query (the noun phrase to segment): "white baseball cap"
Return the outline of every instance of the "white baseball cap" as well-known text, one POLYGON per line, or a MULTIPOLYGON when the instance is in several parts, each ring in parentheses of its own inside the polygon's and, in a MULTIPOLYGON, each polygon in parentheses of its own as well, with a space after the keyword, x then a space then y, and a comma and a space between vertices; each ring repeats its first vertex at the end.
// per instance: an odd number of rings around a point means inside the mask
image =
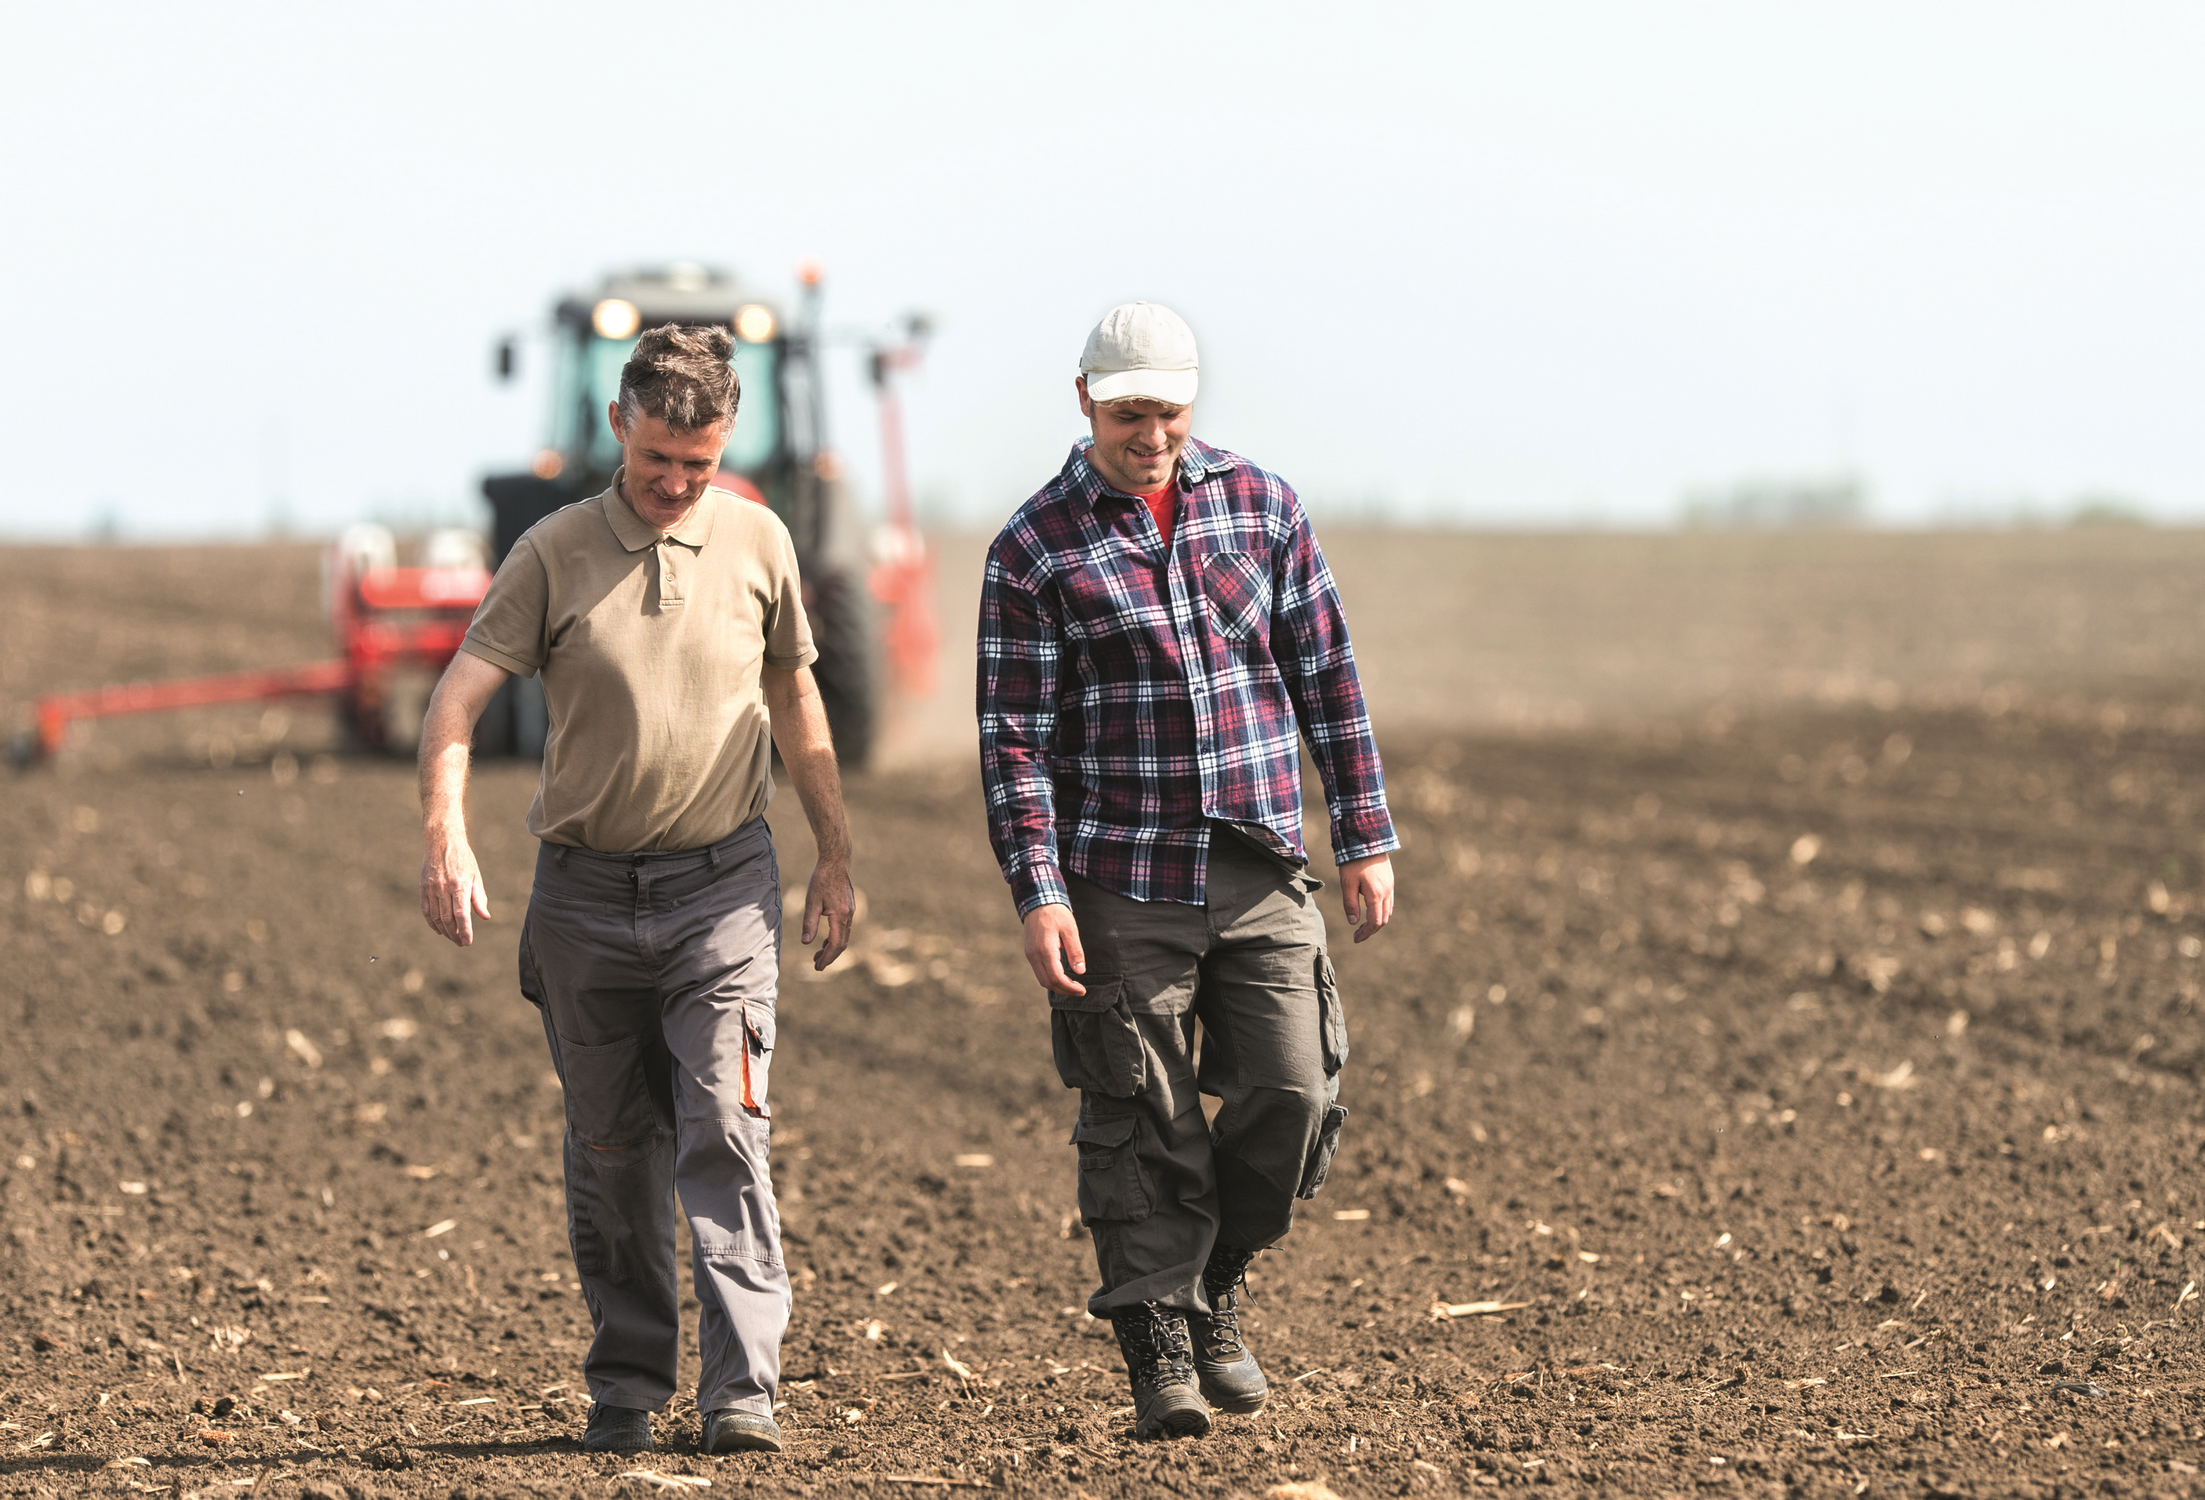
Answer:
POLYGON ((1198 384, 1198 360, 1194 335, 1184 320, 1164 306, 1133 301, 1111 309, 1089 335, 1079 363, 1089 399, 1100 403, 1147 398, 1183 407, 1194 402, 1198 384))

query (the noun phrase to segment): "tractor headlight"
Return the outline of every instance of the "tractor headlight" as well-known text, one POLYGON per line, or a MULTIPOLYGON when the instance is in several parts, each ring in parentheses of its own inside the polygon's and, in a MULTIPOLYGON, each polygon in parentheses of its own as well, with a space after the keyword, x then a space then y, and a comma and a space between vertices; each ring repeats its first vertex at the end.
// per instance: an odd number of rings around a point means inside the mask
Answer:
POLYGON ((593 310, 591 320, 593 329, 600 337, 616 341, 623 340, 636 336, 640 323, 640 312, 633 302, 618 298, 608 298, 599 302, 593 310))
POLYGON ((733 328, 738 337, 746 343, 762 344, 770 341, 776 332, 777 321, 771 309, 761 304, 750 304, 741 308, 733 320, 733 328))

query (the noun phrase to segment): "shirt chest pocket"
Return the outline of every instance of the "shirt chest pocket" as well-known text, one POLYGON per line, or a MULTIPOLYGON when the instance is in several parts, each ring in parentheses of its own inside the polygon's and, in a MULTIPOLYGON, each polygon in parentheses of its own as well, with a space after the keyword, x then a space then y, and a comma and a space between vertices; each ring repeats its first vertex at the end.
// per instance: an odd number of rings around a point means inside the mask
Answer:
POLYGON ((1267 634, 1272 602, 1267 555, 1248 552, 1222 552, 1201 559, 1201 583, 1212 626, 1224 639, 1241 641, 1267 634))

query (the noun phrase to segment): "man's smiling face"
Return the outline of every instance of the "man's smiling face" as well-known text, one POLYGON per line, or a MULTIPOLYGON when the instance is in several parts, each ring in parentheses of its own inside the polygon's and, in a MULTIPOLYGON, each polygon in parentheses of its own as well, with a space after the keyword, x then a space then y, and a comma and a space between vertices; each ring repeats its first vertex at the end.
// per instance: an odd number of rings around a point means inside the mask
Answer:
POLYGON ((687 516, 709 487, 732 429, 732 422, 684 432, 643 411, 627 422, 617 402, 609 411, 611 426, 622 447, 624 469, 621 497, 639 518, 663 533, 674 528, 687 516))
POLYGON ((1088 397, 1085 377, 1077 377, 1076 384, 1082 414, 1090 420, 1094 441, 1088 460, 1112 487, 1127 494, 1148 494, 1161 488, 1174 477, 1177 462, 1191 432, 1191 405, 1176 405, 1143 397, 1099 404, 1088 397))

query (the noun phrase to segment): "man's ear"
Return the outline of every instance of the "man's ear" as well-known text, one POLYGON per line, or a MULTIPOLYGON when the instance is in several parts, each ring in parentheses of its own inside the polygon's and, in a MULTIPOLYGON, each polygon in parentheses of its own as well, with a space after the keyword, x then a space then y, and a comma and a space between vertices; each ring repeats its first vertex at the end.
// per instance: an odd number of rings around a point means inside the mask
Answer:
POLYGON ((1092 420, 1094 415, 1094 405, 1088 395, 1086 383, 1083 375, 1077 375, 1075 379, 1075 387, 1082 416, 1092 420))
POLYGON ((626 426, 623 413, 618 401, 608 402, 608 420, 612 431, 617 440, 624 443, 626 438, 626 426))

